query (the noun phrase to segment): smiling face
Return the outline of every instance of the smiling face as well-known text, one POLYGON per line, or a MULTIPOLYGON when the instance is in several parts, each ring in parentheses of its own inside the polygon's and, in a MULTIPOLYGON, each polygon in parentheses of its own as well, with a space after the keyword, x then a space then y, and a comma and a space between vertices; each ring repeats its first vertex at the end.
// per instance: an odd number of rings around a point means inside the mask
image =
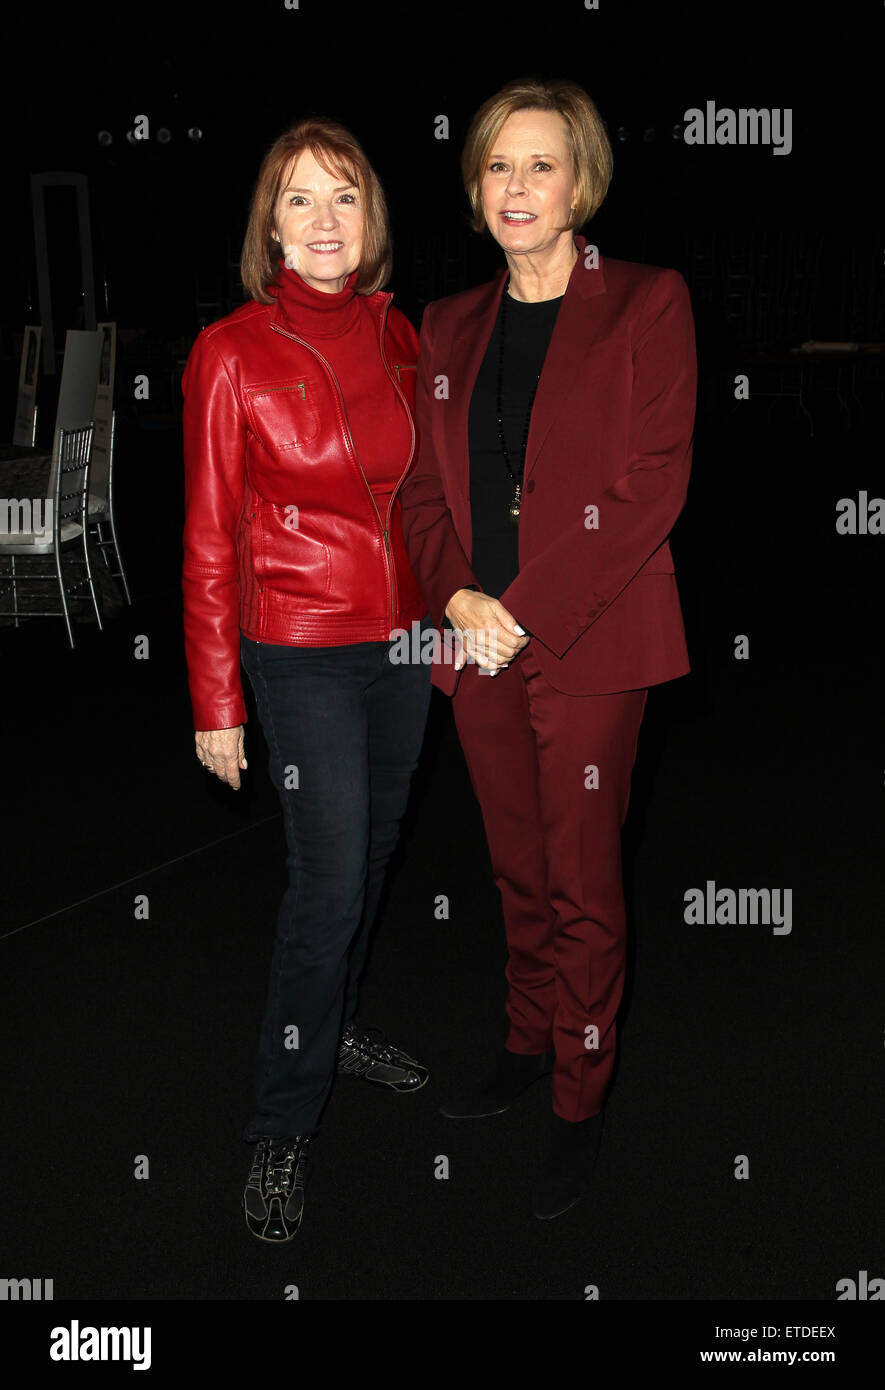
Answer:
POLYGON ((298 156, 284 181, 274 209, 274 236, 281 244, 287 266, 295 271, 312 287, 322 291, 335 292, 344 288, 347 277, 359 264, 362 250, 364 217, 358 188, 340 175, 326 171, 308 148, 298 156))
POLYGON ((572 232, 562 230, 568 222, 577 192, 565 121, 556 111, 530 109, 513 113, 504 123, 492 147, 481 182, 480 191, 485 219, 491 233, 507 253, 530 255, 551 250, 562 236, 571 240, 572 232))

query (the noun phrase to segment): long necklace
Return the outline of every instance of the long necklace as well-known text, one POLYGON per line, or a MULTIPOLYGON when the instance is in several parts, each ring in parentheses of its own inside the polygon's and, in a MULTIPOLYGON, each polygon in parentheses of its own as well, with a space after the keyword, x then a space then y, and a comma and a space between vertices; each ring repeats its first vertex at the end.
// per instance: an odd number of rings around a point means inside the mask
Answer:
POLYGON ((505 465, 514 485, 514 495, 508 507, 508 517, 513 525, 518 526, 521 507, 522 484, 523 480, 528 436, 532 409, 540 377, 540 372, 536 379, 525 415, 518 476, 514 473, 511 463, 509 450, 505 439, 503 421, 503 377, 504 347, 506 332, 506 307, 508 295, 506 286, 502 297, 497 385, 497 416, 498 434, 505 465))

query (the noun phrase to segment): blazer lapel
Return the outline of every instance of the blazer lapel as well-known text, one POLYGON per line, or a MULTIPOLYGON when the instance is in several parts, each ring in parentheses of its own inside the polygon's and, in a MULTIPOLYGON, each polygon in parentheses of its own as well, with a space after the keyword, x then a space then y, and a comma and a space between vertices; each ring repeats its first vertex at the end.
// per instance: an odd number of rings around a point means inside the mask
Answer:
MULTIPOLYGON (((527 444, 524 480, 527 479, 561 407, 563 394, 582 379, 584 356, 605 331, 605 314, 592 312, 590 301, 606 292, 601 256, 597 267, 588 269, 584 260, 585 237, 578 235, 574 240, 579 251, 549 345, 535 399, 527 444)), ((454 332, 450 360, 448 409, 444 411, 442 436, 455 495, 450 498, 456 531, 467 556, 473 551, 469 501, 470 477, 468 430, 470 400, 495 322, 509 271, 505 267, 485 287, 471 310, 462 317, 454 332)))
POLYGON ((529 477, 555 419, 561 411, 564 396, 584 379, 584 358, 609 328, 602 300, 596 305, 592 302, 606 291, 602 257, 595 268, 588 268, 584 261, 585 238, 578 235, 575 239, 579 252, 556 321, 544 362, 533 408, 526 450, 524 481, 529 477))
POLYGON ((469 498, 469 457, 468 434, 469 408, 477 377, 494 327, 507 274, 506 269, 483 288, 482 296, 469 313, 462 318, 456 330, 452 345, 449 391, 449 409, 446 413, 447 428, 445 432, 447 448, 452 465, 452 475, 463 498, 469 498))

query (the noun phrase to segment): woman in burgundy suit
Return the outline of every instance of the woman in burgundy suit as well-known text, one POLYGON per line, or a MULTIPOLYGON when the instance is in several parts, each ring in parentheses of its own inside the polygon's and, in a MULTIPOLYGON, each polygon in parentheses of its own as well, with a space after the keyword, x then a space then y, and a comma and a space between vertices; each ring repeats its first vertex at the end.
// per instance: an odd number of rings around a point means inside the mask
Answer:
POLYGON ((613 158, 603 122, 586 93, 572 82, 518 81, 488 99, 472 121, 461 166, 477 230, 488 229, 503 250, 507 268, 493 282, 427 306, 422 325, 416 403, 421 452, 401 494, 408 555, 437 627, 449 622, 458 635, 433 670, 432 682, 452 696, 457 729, 483 817, 506 925, 509 1033, 493 1064, 442 1108, 453 1119, 504 1112, 529 1085, 552 1070, 552 1128, 533 1196, 533 1212, 544 1220, 567 1210, 587 1189, 598 1149, 616 1045, 616 1017, 623 986, 626 930, 620 836, 648 687, 686 674, 689 664, 668 536, 684 504, 690 468, 697 383, 693 322, 686 284, 678 272, 603 257, 575 231, 596 213, 608 189, 613 158))

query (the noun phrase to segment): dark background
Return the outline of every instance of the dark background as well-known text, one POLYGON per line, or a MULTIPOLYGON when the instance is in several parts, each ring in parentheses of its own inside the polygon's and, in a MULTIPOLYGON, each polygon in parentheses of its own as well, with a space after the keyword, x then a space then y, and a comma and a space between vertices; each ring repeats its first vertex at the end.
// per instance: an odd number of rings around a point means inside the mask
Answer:
MULTIPOLYGON (((849 329, 842 289, 848 262, 879 249, 881 15, 873 8, 848 3, 833 13, 825 27, 806 5, 748 3, 732 14, 701 5, 610 4, 596 13, 571 0, 532 6, 303 3, 298 11, 261 0, 248 6, 151 5, 149 13, 94 6, 32 15, 30 43, 39 55, 39 80, 24 82, 8 113, 4 181, 13 275, 4 277, 0 318, 8 335, 36 308, 27 176, 37 170, 72 169, 90 177, 98 311, 157 345, 192 339, 203 322, 241 301, 235 274, 249 197, 262 153, 285 126, 306 113, 326 114, 349 125, 361 139, 388 192, 397 243, 393 287, 403 308, 417 319, 425 301, 487 277, 498 264, 496 247, 468 231, 458 158, 469 119, 480 102, 505 81, 519 74, 566 75, 585 85, 603 113, 615 151, 614 178, 590 237, 608 254, 691 269, 693 244, 713 234, 788 233, 798 247, 824 239, 823 271, 806 313, 814 337, 838 337, 849 329), (762 147, 691 147, 672 135, 687 109, 713 99, 719 107, 793 108, 793 150, 784 157, 762 147), (152 139, 131 144, 125 138, 139 113, 149 116, 152 139), (432 138, 437 114, 450 118, 449 141, 432 138), (97 143, 100 130, 113 136, 109 146, 97 143)), ((61 323, 71 327, 79 292, 74 271, 56 290, 61 323)), ((71 248, 61 230, 51 249, 60 278, 71 248)))

